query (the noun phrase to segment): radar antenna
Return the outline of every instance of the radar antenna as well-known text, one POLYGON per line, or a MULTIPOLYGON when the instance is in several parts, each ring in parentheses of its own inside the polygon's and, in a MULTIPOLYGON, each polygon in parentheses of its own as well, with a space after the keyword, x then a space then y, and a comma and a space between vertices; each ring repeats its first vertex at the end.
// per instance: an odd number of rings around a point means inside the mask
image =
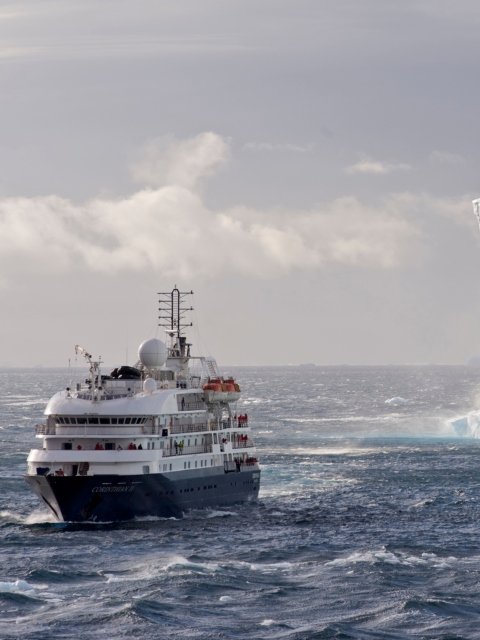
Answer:
MULTIPOLYGON (((89 364, 90 376, 90 381, 92 385, 92 395, 93 393, 93 389, 95 385, 101 385, 101 376, 100 363, 102 365, 101 356, 98 361, 93 361, 91 355, 83 348, 79 345, 75 345, 75 350, 76 354, 81 353, 89 364)), ((93 400, 93 394, 92 397, 93 400)))

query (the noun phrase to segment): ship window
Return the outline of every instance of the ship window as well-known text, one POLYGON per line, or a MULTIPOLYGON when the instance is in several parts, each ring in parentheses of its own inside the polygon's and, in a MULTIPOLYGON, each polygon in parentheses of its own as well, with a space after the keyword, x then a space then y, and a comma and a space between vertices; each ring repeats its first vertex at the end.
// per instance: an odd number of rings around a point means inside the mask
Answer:
POLYGON ((188 468, 187 467, 187 463, 185 461, 184 463, 184 469, 188 468))
POLYGON ((154 449, 155 447, 155 442, 152 442, 151 444, 151 448, 154 449))
POLYGON ((115 443, 107 443, 109 442, 105 443, 105 450, 115 450, 115 443))
POLYGON ((195 461, 195 468, 197 468, 197 461, 195 461))
POLYGON ((164 447, 164 441, 161 441, 160 444, 160 448, 163 449, 164 447))
POLYGON ((150 449, 150 442, 148 442, 147 445, 147 449, 150 449))
POLYGON ((89 420, 90 424, 98 424, 98 418, 94 417, 90 417, 89 420))
POLYGON ((169 468, 170 472, 172 469, 172 463, 170 463, 169 468))
POLYGON ((203 467, 203 460, 201 460, 201 467, 203 467))
POLYGON ((125 418, 125 424, 130 424, 131 422, 131 418, 125 418))
POLYGON ((190 468, 191 464, 189 460, 188 464, 188 468, 190 468))
POLYGON ((122 424, 123 426, 124 422, 124 418, 118 418, 118 424, 122 424))
POLYGON ((81 417, 77 419, 79 425, 80 424, 85 424, 87 423, 87 419, 81 417))
POLYGON ((111 418, 112 425, 113 424, 115 424, 116 426, 117 422, 117 418, 111 418))
POLYGON ((195 447, 197 444, 197 438, 195 438, 194 443, 195 447))
POLYGON ((143 473, 145 474, 149 474, 150 470, 150 467, 148 465, 144 465, 146 466, 143 466, 143 473))
POLYGON ((213 466, 213 457, 211 460, 211 466, 213 466))
POLYGON ((69 443, 62 443, 62 449, 65 450, 72 450, 72 443, 68 442, 69 443))
POLYGON ((106 425, 110 424, 110 419, 108 418, 100 418, 100 424, 105 425, 106 425))

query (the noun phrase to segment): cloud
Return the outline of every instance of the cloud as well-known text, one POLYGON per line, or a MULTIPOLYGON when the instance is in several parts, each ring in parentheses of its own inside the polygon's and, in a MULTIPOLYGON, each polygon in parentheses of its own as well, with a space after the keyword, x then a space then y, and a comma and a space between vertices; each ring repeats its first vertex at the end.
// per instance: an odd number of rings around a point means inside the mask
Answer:
POLYGON ((457 165, 463 163, 465 159, 461 155, 449 152, 435 150, 430 153, 429 158, 430 162, 435 163, 457 165))
POLYGON ((411 170, 413 167, 407 164, 399 163, 389 163, 373 160, 367 156, 363 156, 359 162, 346 168, 345 172, 349 174, 364 173, 380 175, 390 173, 396 171, 402 171, 411 170))
POLYGON ((16 197, 0 199, 0 264, 5 274, 28 270, 52 272, 77 268, 106 273, 157 271, 169 276, 188 277, 193 274, 211 277, 219 273, 234 272, 249 276, 273 278, 298 269, 321 269, 335 264, 390 269, 409 262, 414 254, 423 248, 422 233, 407 215, 414 200, 393 196, 376 207, 366 206, 353 197, 338 198, 326 206, 317 206, 307 210, 263 210, 242 206, 215 210, 207 206, 201 194, 202 181, 227 160, 229 153, 228 141, 214 133, 204 133, 191 139, 176 141, 170 138, 147 145, 144 159, 132 167, 136 177, 150 184, 127 197, 115 199, 96 198, 79 206, 55 195, 35 198, 16 197))
POLYGON ((275 144, 264 142, 248 142, 243 146, 243 150, 254 151, 283 151, 297 153, 309 153, 313 152, 315 148, 315 144, 299 145, 288 143, 281 143, 275 144))
POLYGON ((216 168, 227 162, 230 154, 228 141, 218 135, 211 132, 205 132, 193 138, 178 141, 172 136, 165 136, 149 142, 142 150, 142 159, 132 164, 130 168, 134 179, 137 183, 153 187, 172 186, 182 186, 188 189, 194 189, 198 187, 200 181, 212 175, 216 168))

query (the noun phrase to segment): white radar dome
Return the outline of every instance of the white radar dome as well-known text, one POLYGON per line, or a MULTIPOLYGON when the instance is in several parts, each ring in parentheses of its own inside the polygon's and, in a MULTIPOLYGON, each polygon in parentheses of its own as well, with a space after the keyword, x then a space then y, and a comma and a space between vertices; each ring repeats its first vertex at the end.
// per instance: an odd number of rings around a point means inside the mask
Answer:
POLYGON ((143 388, 145 393, 151 394, 155 391, 157 387, 156 382, 154 379, 149 377, 150 378, 146 378, 143 384, 143 388))
POLYGON ((167 348, 164 342, 158 339, 153 338, 145 341, 141 344, 138 350, 138 357, 143 365, 148 368, 158 368, 163 366, 166 362, 168 353, 167 348))

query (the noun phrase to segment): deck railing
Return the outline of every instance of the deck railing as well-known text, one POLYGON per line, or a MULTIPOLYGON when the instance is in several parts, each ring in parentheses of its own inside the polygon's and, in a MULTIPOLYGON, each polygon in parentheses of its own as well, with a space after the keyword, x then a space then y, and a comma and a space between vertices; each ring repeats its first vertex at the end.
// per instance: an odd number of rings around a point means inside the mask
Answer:
POLYGON ((207 423, 199 423, 197 424, 173 424, 170 428, 170 433, 173 434, 188 433, 208 431, 211 429, 207 423))
POLYGON ((178 410, 182 411, 186 411, 205 410, 207 405, 202 401, 186 401, 182 402, 178 395, 177 397, 178 410))
POLYGON ((247 440, 243 440, 237 441, 233 440, 232 443, 232 448, 235 449, 248 448, 253 447, 255 446, 253 440, 249 439, 247 440))
POLYGON ((179 443, 175 446, 169 449, 164 449, 164 457, 168 457, 180 455, 194 454, 205 453, 212 453, 212 445, 181 446, 179 443))

